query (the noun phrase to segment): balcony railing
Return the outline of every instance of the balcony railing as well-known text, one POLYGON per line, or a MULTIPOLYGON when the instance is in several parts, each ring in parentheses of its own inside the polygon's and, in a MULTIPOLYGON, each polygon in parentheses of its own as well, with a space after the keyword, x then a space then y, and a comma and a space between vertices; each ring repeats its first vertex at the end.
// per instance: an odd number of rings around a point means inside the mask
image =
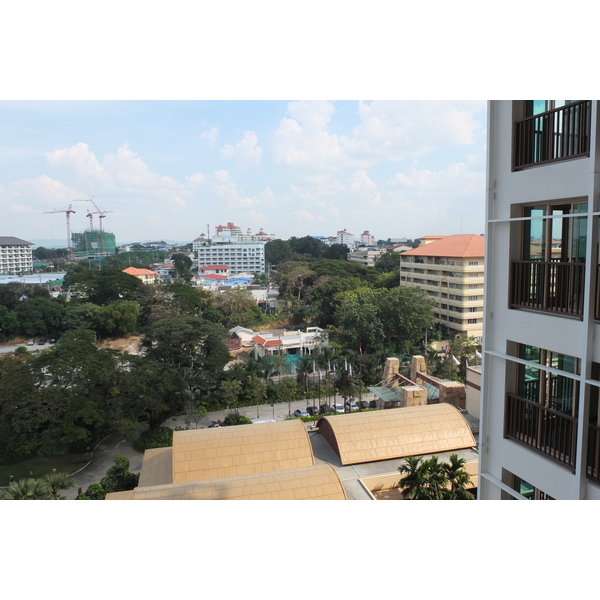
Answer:
POLYGON ((588 445, 587 468, 587 476, 591 479, 599 483, 600 483, 600 427, 592 424, 590 424, 588 428, 588 445))
POLYGON ((577 419, 569 415, 548 408, 536 402, 533 402, 509 393, 506 400, 505 421, 505 437, 523 444, 548 457, 574 470, 576 450, 577 428, 577 419))
POLYGON ((533 116, 527 118, 515 123, 514 142, 514 171, 532 166, 585 156, 589 156, 590 144, 590 122, 591 102, 587 100, 574 103, 533 116))
POLYGON ((550 262, 536 261, 512 261, 511 274, 510 308, 521 308, 562 315, 583 318, 583 300, 585 263, 550 262))

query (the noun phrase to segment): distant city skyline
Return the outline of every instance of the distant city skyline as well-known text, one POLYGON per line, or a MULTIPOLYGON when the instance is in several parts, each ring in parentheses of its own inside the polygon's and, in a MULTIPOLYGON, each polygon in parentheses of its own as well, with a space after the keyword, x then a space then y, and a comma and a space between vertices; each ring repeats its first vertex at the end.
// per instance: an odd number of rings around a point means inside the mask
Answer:
POLYGON ((91 197, 103 210, 111 211, 102 222, 105 229, 116 234, 117 244, 153 239, 191 240, 228 222, 285 239, 294 236, 332 236, 344 229, 358 237, 366 229, 377 239, 484 232, 486 105, 485 101, 215 101, 0 101, 0 155, 4 168, 0 177, 0 201, 4 209, 0 233, 30 240, 66 239, 65 214, 42 214, 74 204, 70 230, 80 232, 90 226, 86 214, 91 204, 73 201, 91 197))

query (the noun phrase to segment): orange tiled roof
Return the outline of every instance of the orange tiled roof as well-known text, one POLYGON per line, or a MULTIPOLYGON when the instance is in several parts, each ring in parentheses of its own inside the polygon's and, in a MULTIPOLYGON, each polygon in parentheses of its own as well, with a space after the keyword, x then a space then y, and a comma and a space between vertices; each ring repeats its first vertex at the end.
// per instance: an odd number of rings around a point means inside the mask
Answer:
POLYGON ((402 253, 402 256, 420 256, 443 257, 484 257, 485 239, 482 235, 466 234, 464 235, 457 235, 445 236, 438 240, 408 251, 402 253))
POLYGON ((256 336, 251 339, 263 347, 277 346, 282 345, 282 341, 279 339, 266 340, 266 339, 260 336, 256 336))
POLYGON ((158 274, 153 271, 146 269, 142 269, 133 267, 129 267, 125 269, 122 271, 126 273, 134 276, 145 275, 151 275, 159 277, 158 276, 158 274))

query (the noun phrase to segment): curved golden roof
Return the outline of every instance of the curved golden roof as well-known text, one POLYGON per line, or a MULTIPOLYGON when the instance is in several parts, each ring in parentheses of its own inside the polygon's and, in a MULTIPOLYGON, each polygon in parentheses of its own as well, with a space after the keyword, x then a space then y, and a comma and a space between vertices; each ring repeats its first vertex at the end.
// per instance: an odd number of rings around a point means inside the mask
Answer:
POLYGON ((311 445, 307 430, 303 422, 297 418, 293 420, 174 432, 172 452, 172 482, 177 483, 211 479, 301 467, 311 466, 315 464, 311 445))
POLYGON ((306 467, 207 480, 177 483, 150 487, 138 487, 131 491, 107 494, 106 500, 132 499, 137 500, 309 500, 346 500, 347 496, 337 473, 331 465, 323 464, 316 466, 306 467))
POLYGON ((441 452, 476 446, 476 442, 468 424, 458 409, 449 404, 440 404, 351 413, 351 414, 323 417, 317 422, 320 432, 340 458, 342 464, 346 465, 441 452))

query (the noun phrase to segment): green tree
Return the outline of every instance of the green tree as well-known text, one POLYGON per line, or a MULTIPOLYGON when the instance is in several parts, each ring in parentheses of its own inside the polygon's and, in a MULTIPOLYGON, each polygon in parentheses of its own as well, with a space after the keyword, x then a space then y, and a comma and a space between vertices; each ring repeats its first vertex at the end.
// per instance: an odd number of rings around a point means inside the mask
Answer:
POLYGON ((223 367, 231 360, 226 343, 227 330, 200 317, 174 317, 158 321, 151 326, 142 341, 142 346, 145 350, 145 357, 159 366, 175 370, 185 386, 183 392, 199 403, 209 405, 211 395, 217 391, 219 383, 223 375, 223 367))
POLYGON ((114 465, 107 470, 105 475, 100 482, 91 484, 83 494, 79 494, 76 498, 78 500, 104 500, 107 493, 131 490, 137 486, 139 479, 139 474, 129 472, 130 460, 123 455, 118 455, 115 460, 114 465))
POLYGON ((343 328, 349 345, 356 350, 362 346, 364 352, 374 351, 382 346, 385 336, 384 324, 380 307, 386 291, 366 287, 362 287, 342 293, 339 297, 340 304, 335 313, 335 322, 343 328))
POLYGON ((290 377, 282 377, 278 385, 278 392, 280 396, 283 401, 288 403, 288 411, 291 415, 291 402, 296 399, 298 390, 297 381, 290 377))
POLYGON ((421 500, 445 500, 472 499, 476 498, 467 488, 471 483, 469 476, 465 469, 465 459, 459 459, 457 454, 453 453, 450 458, 450 463, 439 462, 437 455, 427 459, 421 457, 409 456, 405 458, 405 463, 398 469, 402 475, 399 483, 404 499, 421 500))
POLYGON ((261 323, 263 319, 262 311, 261 311, 249 290, 242 288, 233 288, 220 293, 215 299, 216 306, 223 316, 222 325, 228 328, 237 326, 248 327, 261 323))
POLYGON ((447 499, 454 500, 470 500, 475 499, 475 495, 467 489, 472 486, 472 482, 468 473, 465 468, 466 460, 463 458, 459 458, 457 454, 453 453, 450 457, 450 462, 444 464, 444 468, 449 487, 447 499))
POLYGON ((276 239, 265 243, 265 261, 272 265, 278 265, 290 259, 292 252, 290 244, 286 241, 280 239, 276 239))
POLYGON ((220 395, 223 403, 229 410, 233 410, 237 415, 238 411, 239 398, 242 388, 241 381, 232 379, 233 380, 223 380, 220 385, 220 395))
POLYGON ((321 257, 325 259, 340 260, 344 261, 348 260, 348 254, 350 250, 345 244, 340 244, 336 243, 324 248, 321 253, 321 257))
POLYGON ((421 457, 409 456, 405 458, 405 463, 398 468, 403 477, 399 480, 402 495, 405 499, 416 500, 440 500, 445 499, 446 489, 448 482, 444 470, 437 457, 433 456, 429 459, 424 459, 421 457))
POLYGON ((193 262, 191 258, 185 254, 181 253, 176 253, 171 256, 173 262, 175 273, 176 279, 180 279, 184 281, 189 282, 192 278, 192 269, 193 262))
POLYGON ((53 499, 52 494, 47 482, 42 479, 26 478, 11 483, 2 496, 2 500, 46 500, 53 499))
POLYGON ((72 488, 77 484, 75 482, 67 473, 54 470, 52 472, 47 474, 43 479, 49 488, 52 498, 57 500, 65 498, 58 493, 62 490, 66 490, 72 488))

